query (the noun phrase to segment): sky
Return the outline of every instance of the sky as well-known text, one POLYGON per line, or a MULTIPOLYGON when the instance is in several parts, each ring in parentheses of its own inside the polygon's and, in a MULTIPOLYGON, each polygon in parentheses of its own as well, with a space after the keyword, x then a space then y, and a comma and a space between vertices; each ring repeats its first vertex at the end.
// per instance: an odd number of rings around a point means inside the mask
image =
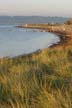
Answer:
POLYGON ((0 15, 16 16, 20 16, 18 15, 23 16, 59 16, 72 17, 72 0, 0 0, 0 15))

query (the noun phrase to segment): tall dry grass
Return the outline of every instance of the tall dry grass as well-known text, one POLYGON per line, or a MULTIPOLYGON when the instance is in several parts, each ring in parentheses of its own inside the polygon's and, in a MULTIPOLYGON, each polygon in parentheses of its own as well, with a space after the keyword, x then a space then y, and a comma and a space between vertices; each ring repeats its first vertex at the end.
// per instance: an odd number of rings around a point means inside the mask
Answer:
POLYGON ((32 54, 31 56, 12 58, 4 58, 0 59, 0 108, 72 108, 72 46, 68 46, 64 48, 50 49, 52 48, 43 51, 39 54, 32 54))

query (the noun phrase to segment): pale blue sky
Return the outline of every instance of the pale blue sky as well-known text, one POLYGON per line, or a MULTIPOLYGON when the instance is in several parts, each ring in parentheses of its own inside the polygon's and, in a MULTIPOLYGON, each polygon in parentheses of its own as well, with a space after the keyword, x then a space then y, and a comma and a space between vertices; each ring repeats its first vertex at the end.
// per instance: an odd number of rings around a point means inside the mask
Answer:
POLYGON ((42 15, 47 16, 71 16, 72 18, 72 0, 0 0, 0 15, 40 15, 44 16, 42 15))

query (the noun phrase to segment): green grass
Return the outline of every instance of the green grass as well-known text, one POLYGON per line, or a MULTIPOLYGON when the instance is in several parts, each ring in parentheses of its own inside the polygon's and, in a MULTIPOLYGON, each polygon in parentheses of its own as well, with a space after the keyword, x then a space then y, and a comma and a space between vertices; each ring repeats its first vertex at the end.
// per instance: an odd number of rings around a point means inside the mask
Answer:
POLYGON ((0 108, 72 108, 72 46, 67 46, 69 47, 61 48, 52 48, 45 50, 44 50, 39 54, 32 54, 31 56, 12 58, 4 58, 0 59, 0 108))

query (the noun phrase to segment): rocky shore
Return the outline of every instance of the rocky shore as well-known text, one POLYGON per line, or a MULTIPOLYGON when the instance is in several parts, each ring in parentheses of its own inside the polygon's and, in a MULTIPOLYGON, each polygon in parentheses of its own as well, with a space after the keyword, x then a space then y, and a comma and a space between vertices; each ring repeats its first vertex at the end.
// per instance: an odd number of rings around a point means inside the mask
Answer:
POLYGON ((39 31, 44 32, 50 32, 55 34, 59 36, 61 41, 57 44, 52 46, 53 47, 59 45, 70 43, 71 45, 72 41, 72 24, 68 24, 66 23, 64 24, 26 24, 18 26, 18 27, 23 28, 29 28, 35 30, 33 29, 37 30, 36 29, 39 31))

